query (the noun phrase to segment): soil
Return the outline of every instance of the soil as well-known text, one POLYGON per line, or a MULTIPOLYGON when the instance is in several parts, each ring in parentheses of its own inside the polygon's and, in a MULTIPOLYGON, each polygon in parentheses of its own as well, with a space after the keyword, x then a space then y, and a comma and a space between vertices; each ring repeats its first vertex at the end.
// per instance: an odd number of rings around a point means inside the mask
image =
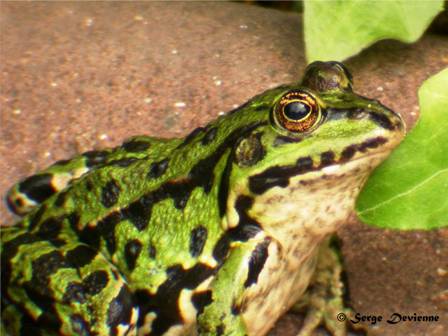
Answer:
MULTIPOLYGON (((164 137, 183 136, 194 128, 243 103, 253 95, 280 84, 299 80, 305 65, 302 21, 300 15, 233 3, 167 3, 67 3, 24 3, 2 2, 0 16, 1 51, 0 78, 0 195, 4 195, 12 183, 54 162, 87 150, 117 145, 130 135, 149 134, 164 137)), ((375 229, 360 224, 354 216, 339 234, 342 240, 351 305, 355 311, 365 315, 383 315, 383 322, 369 325, 370 330, 380 335, 448 335, 448 230, 400 232, 375 229), (439 322, 403 322, 392 325, 384 322, 393 313, 439 316, 439 322)), ((345 63, 354 75, 356 92, 375 98, 403 115, 410 128, 418 117, 417 89, 425 79, 448 66, 448 36, 428 33, 415 44, 409 45, 394 41, 381 41, 345 63)), ((294 335, 300 328, 301 316, 289 313, 279 321, 271 335, 294 335)), ((0 209, 0 224, 11 224, 14 220, 2 202, 0 209)))

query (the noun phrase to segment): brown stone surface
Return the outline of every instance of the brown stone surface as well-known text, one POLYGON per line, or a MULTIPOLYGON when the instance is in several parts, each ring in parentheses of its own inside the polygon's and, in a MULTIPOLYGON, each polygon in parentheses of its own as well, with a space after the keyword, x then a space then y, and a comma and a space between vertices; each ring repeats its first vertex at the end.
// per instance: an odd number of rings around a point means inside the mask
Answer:
MULTIPOLYGON (((55 161, 89 149, 115 145, 130 135, 146 133, 161 136, 182 136, 196 126, 203 124, 257 93, 284 82, 298 80, 305 65, 300 16, 232 3, 2 3, 0 21, 1 44, 0 111, 0 193, 4 195, 13 182, 55 161)), ((447 304, 448 274, 448 230, 397 233, 369 228, 353 222, 341 233, 352 302, 356 311, 367 314, 382 314, 386 319, 392 312, 440 315, 440 323, 408 322, 390 326, 385 322, 371 328, 381 335, 448 335, 448 309, 447 304)), ((380 99, 383 103, 402 113, 411 125, 418 114, 417 89, 422 81, 448 65, 448 37, 440 35, 427 35, 416 44, 408 45, 390 41, 381 42, 346 63, 354 75, 356 89, 364 95, 380 99)), ((295 335, 300 319, 290 314, 281 321, 274 335, 295 335)), ((13 221, 2 203, 0 209, 0 223, 7 224, 13 221)))

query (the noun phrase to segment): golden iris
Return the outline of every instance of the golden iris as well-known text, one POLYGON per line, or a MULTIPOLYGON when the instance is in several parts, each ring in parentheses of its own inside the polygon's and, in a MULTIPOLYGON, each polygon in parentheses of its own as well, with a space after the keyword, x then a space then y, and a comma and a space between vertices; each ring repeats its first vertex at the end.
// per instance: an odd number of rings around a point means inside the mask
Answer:
POLYGON ((291 132, 305 132, 311 129, 316 125, 317 125, 321 118, 321 113, 319 105, 316 99, 308 92, 300 90, 295 90, 287 93, 281 98, 275 112, 276 118, 280 126, 291 132))

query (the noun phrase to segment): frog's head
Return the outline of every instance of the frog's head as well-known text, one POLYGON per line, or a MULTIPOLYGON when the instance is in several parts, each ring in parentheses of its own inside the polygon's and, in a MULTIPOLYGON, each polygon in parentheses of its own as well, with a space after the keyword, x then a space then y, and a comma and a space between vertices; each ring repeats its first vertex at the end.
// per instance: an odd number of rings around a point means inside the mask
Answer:
MULTIPOLYGON (((354 200, 371 170, 379 164, 401 140, 404 135, 404 125, 400 116, 376 101, 353 93, 351 75, 341 62, 314 62, 307 67, 303 80, 300 84, 279 87, 254 98, 245 109, 241 111, 241 116, 248 115, 263 121, 261 125, 244 134, 234 149, 234 170, 232 174, 233 190, 236 190, 235 198, 242 194, 249 194, 259 206, 250 210, 259 217, 267 216, 263 207, 278 207, 278 203, 287 203, 297 211, 303 205, 298 202, 312 203, 316 193, 320 195, 315 201, 319 204, 319 211, 325 212, 326 201, 336 203, 342 199, 347 200, 342 206, 352 210, 354 200)), ((273 212, 270 216, 282 217, 281 213, 288 212, 282 208, 277 214, 273 212)), ((303 214, 315 211, 305 207, 303 214)))

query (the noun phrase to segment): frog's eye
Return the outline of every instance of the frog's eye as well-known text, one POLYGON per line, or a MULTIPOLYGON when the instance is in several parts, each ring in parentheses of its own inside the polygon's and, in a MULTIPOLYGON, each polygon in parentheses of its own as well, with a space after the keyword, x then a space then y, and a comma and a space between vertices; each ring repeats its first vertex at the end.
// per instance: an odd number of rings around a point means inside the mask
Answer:
POLYGON ((300 90, 293 91, 290 91, 281 98, 274 113, 277 123, 282 127, 291 132, 304 132, 309 130, 318 124, 321 119, 321 111, 318 103, 314 97, 310 93, 300 90))

